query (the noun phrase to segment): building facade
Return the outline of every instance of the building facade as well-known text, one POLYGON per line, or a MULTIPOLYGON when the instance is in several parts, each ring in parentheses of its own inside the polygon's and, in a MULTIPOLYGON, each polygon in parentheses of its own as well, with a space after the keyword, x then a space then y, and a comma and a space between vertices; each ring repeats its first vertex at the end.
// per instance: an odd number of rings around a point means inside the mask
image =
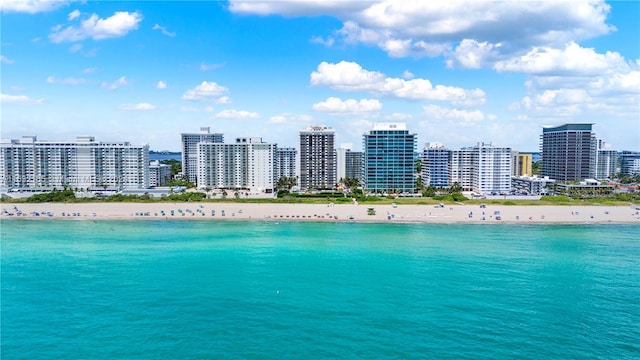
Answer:
POLYGON ((516 177, 521 176, 532 176, 533 172, 532 167, 533 162, 532 161, 532 154, 528 153, 521 153, 514 150, 512 153, 512 176, 516 177))
POLYGON ((362 187, 364 181, 363 162, 364 156, 363 152, 347 151, 345 155, 345 177, 357 179, 362 187))
POLYGON ((511 187, 512 149, 507 147, 498 147, 491 143, 486 143, 480 142, 474 147, 469 147, 452 151, 450 162, 450 178, 451 184, 457 183, 461 186, 463 190, 476 192, 481 194, 502 193, 510 191, 511 187))
POLYGON ((611 179, 615 174, 619 172, 618 165, 618 154, 616 150, 611 149, 610 145, 602 141, 598 141, 598 147, 596 161, 596 179, 611 179))
POLYGON ((447 149, 443 144, 436 142, 428 142, 423 150, 422 169, 422 183, 424 187, 446 188, 450 186, 450 166, 451 150, 447 149))
POLYGON ((592 130, 592 124, 583 123, 569 124, 553 127, 543 127, 541 138, 542 164, 542 175, 561 182, 568 182, 585 179, 594 178, 596 175, 596 160, 597 152, 595 135, 592 130))
POLYGON ((152 187, 167 186, 171 178, 171 167, 170 165, 159 163, 161 162, 157 160, 153 160, 149 162, 149 186, 152 187))
POLYGON ((512 190, 516 190, 516 191, 530 195, 543 195, 549 193, 548 185, 552 184, 556 181, 547 177, 542 178, 535 176, 515 176, 511 178, 512 184, 512 190))
POLYGON ((620 155, 620 161, 621 167, 620 172, 624 175, 636 175, 640 174, 640 152, 636 151, 622 151, 620 155))
POLYGON ((363 135, 364 163, 364 188, 373 192, 414 192, 416 188, 414 156, 416 149, 416 134, 408 131, 405 123, 379 123, 374 125, 373 129, 363 135))
POLYGON ((276 182, 282 177, 297 177, 296 165, 297 163, 297 150, 292 147, 285 147, 281 148, 277 148, 277 169, 276 182))
POLYGON ((210 127, 201 127, 199 133, 181 133, 182 153, 182 173, 185 179, 191 182, 197 183, 198 165, 198 143, 202 142, 215 143, 223 143, 224 137, 222 133, 210 133, 210 127))
POLYGON ((273 193, 276 181, 275 176, 277 171, 276 164, 276 145, 262 142, 261 138, 238 138, 235 143, 231 144, 208 142, 199 142, 198 147, 198 171, 197 184, 198 188, 245 190, 252 194, 273 193))
POLYGON ((299 132, 300 162, 300 186, 302 190, 312 190, 333 189, 337 183, 336 172, 335 131, 329 127, 323 126, 310 126, 299 132))
POLYGON ((76 141, 40 141, 34 136, 26 136, 19 140, 2 140, 0 147, 0 187, 7 189, 48 191, 66 187, 74 189, 99 190, 147 189, 149 185, 149 145, 138 146, 125 142, 96 142, 93 136, 78 136, 76 141))

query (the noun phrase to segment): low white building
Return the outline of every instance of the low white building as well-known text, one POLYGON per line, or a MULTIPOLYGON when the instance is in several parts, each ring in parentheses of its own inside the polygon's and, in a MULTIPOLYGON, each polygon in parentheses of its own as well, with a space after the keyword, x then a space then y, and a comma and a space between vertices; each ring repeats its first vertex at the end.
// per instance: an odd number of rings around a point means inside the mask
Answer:
POLYGON ((530 195, 541 195, 546 194, 550 191, 545 187, 550 184, 554 184, 556 181, 547 177, 527 176, 515 176, 511 178, 512 186, 512 190, 520 192, 525 192, 530 195))

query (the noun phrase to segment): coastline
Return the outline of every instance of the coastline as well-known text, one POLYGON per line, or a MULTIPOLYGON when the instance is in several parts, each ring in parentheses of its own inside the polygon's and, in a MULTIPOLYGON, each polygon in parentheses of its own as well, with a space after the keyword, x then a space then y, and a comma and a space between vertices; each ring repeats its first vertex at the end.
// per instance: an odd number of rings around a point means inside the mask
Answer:
POLYGON ((590 224, 617 223, 640 224, 640 211, 631 206, 600 206, 594 205, 572 206, 548 206, 499 205, 487 204, 484 209, 477 205, 447 205, 443 207, 436 205, 314 204, 263 204, 241 203, 164 203, 1 203, 0 220, 22 219, 99 220, 207 220, 228 221, 232 220, 273 221, 375 222, 382 223, 454 223, 458 224, 465 223, 473 224, 486 223, 497 224, 502 223, 517 224, 590 224), (375 214, 368 214, 374 208, 375 214))

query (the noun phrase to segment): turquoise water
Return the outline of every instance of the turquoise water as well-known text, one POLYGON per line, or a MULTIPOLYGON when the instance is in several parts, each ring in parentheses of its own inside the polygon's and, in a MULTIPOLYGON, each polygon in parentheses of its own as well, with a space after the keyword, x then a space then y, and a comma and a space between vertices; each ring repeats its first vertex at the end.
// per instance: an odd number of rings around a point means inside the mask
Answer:
POLYGON ((529 226, 517 225, 457 225, 160 221, 34 221, 10 220, 1 223, 1 359, 155 359, 159 358, 216 359, 436 358, 441 359, 640 359, 640 225, 529 226))

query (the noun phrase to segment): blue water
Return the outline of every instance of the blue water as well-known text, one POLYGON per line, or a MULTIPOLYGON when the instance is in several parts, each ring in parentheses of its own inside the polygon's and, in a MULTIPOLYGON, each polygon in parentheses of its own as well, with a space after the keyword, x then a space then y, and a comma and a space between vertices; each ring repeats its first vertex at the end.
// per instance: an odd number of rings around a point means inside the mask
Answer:
POLYGON ((37 221, 9 220, 1 223, 1 359, 247 359, 427 358, 448 359, 639 359, 640 353, 640 225, 527 226, 519 225, 444 225, 156 221, 37 221))

